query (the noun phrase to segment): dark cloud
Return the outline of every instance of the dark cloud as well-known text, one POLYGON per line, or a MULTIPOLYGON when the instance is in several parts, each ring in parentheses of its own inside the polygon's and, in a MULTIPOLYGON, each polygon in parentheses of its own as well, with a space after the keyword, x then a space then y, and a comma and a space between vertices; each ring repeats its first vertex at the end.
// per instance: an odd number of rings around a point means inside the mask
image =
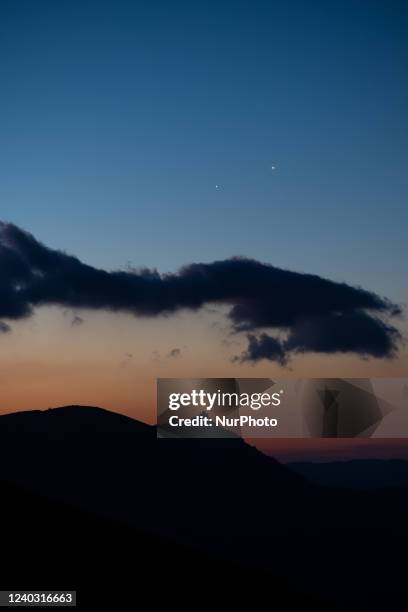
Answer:
POLYGON ((291 353, 299 353, 314 352, 331 354, 336 353, 354 353, 364 357, 388 358, 395 355, 400 337, 396 329, 374 316, 361 312, 342 313, 336 313, 322 317, 317 317, 309 319, 302 319, 291 329, 286 340, 282 341, 263 333, 258 337, 248 333, 248 348, 240 358, 241 361, 258 361, 264 359, 275 361, 282 365, 286 364, 291 353))
POLYGON ((169 356, 171 358, 176 358, 180 356, 181 356, 181 349, 177 348, 173 348, 169 353, 168 357, 169 356))
POLYGON ((345 313, 335 313, 322 317, 300 320, 290 333, 285 344, 285 350, 298 352, 343 353, 353 352, 365 356, 372 356, 380 358, 394 356, 399 335, 395 328, 384 322, 377 317, 363 312, 347 312, 345 313))
POLYGON ((275 361, 281 365, 286 365, 288 358, 287 354, 282 343, 278 340, 265 333, 263 333, 258 337, 252 334, 248 334, 248 349, 239 357, 235 357, 233 361, 248 361, 255 362, 263 359, 275 361))
POLYGON ((396 328, 382 320, 400 314, 400 309, 388 300, 361 288, 331 281, 315 275, 298 273, 281 269, 249 259, 234 258, 207 264, 190 264, 175 274, 159 274, 156 270, 146 269, 110 272, 94 268, 63 252, 47 248, 32 236, 14 225, 2 223, 0 227, 0 317, 7 319, 19 319, 29 316, 35 306, 54 304, 67 308, 103 309, 128 312, 138 316, 169 315, 183 309, 197 310, 208 305, 231 306, 227 316, 235 332, 249 331, 249 346, 242 358, 256 361, 261 358, 271 359, 284 365, 291 353, 312 351, 328 353, 351 352, 366 356, 389 357, 394 355, 400 338, 396 328), (264 333, 265 329, 282 330, 287 336, 284 342, 264 333), (261 335, 255 336, 257 329, 261 335))

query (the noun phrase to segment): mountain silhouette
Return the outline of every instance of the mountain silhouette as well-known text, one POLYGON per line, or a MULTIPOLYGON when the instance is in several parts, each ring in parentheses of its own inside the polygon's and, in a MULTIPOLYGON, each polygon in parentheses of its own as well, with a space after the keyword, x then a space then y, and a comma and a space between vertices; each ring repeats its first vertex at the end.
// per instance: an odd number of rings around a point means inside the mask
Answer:
POLYGON ((183 582, 195 584, 201 595, 203 580, 212 604, 222 582, 224 602, 241 602, 239 595, 265 596, 265 584, 271 584, 270 597, 281 609, 313 600, 316 609, 365 611, 399 609, 397 603, 408 595, 402 559, 397 556, 408 543, 407 525, 408 497, 407 489, 360 491, 322 487, 253 448, 240 438, 191 440, 157 439, 156 428, 122 415, 94 407, 70 406, 56 409, 15 413, 0 417, 0 473, 3 521, 10 540, 8 554, 14 557, 13 540, 26 537, 38 552, 38 537, 44 541, 41 551, 54 550, 46 565, 51 580, 65 588, 56 576, 55 558, 72 589, 78 583, 86 600, 95 589, 96 582, 86 578, 86 567, 96 567, 106 587, 114 598, 115 588, 122 588, 125 598, 131 595, 138 574, 152 591, 159 586, 183 601, 183 582), (147 575, 153 575, 157 584, 148 581, 147 575))
MULTIPOLYGON (((178 440, 156 439, 156 428, 119 414, 93 407, 69 406, 51 410, 14 413, 0 417, 0 476, 65 501, 78 503, 83 509, 102 511, 107 517, 124 520, 137 525, 141 519, 158 529, 162 520, 162 509, 156 503, 158 491, 171 498, 176 508, 177 500, 185 497, 187 486, 197 505, 197 520, 208 501, 208 488, 217 489, 220 497, 225 497, 228 488, 231 503, 235 495, 242 504, 240 487, 264 489, 271 487, 284 489, 286 493, 300 494, 307 485, 306 481, 271 458, 265 456, 239 438, 223 440, 178 440), (199 502, 205 505, 199 511, 199 502)), ((179 529, 188 522, 184 509, 180 511, 179 529)))

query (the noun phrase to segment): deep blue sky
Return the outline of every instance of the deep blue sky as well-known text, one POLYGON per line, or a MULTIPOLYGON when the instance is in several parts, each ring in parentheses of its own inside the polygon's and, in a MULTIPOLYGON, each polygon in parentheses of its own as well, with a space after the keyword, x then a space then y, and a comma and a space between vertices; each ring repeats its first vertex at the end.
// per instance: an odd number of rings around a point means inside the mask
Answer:
POLYGON ((154 266, 165 272, 188 262, 245 254, 283 267, 312 272, 364 286, 406 302, 407 210, 407 3, 390 0, 200 2, 46 1, 0 1, 0 185, 1 217, 23 226, 51 246, 66 249, 92 264, 110 268, 131 264, 154 266))

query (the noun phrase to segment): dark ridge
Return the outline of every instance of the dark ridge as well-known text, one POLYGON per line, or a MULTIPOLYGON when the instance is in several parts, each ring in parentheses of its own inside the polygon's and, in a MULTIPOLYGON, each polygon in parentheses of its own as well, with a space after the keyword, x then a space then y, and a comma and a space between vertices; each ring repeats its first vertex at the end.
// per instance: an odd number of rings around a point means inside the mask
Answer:
POLYGON ((358 459, 346 461, 320 462, 295 462, 287 464, 288 467, 314 483, 325 486, 332 486, 362 490, 366 489, 400 487, 408 488, 408 461, 400 459, 358 459))
POLYGON ((45 428, 72 427, 77 428, 78 424, 85 428, 95 427, 96 431, 101 431, 105 430, 110 431, 133 430, 141 435, 144 433, 147 435, 155 434, 155 427, 141 422, 125 415, 102 408, 94 406, 69 405, 58 407, 41 410, 23 411, 5 414, 0 416, 1 427, 8 426, 24 426, 40 428, 45 428))

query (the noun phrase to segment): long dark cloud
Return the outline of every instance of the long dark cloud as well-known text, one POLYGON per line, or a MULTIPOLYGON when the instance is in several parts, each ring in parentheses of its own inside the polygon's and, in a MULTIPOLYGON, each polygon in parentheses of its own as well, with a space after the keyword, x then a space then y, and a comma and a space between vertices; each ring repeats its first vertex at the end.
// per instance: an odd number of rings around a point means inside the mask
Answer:
POLYGON ((183 309, 197 310, 207 304, 228 305, 230 309, 227 315, 235 332, 247 332, 249 345, 241 359, 255 361, 265 358, 285 364, 292 352, 352 352, 363 356, 390 357, 395 354, 400 337, 398 331, 389 323, 389 319, 400 314, 400 308, 388 300, 361 288, 331 281, 315 275, 298 273, 285 270, 250 259, 234 258, 207 264, 189 264, 175 274, 159 274, 156 270, 118 271, 109 272, 84 264, 77 258, 60 251, 51 249, 40 243, 31 235, 12 224, 0 223, 0 317, 9 320, 29 317, 36 306, 55 304, 63 307, 97 309, 129 312, 137 316, 150 316, 169 315, 183 309), (272 336, 264 330, 271 330, 285 334, 284 340, 272 336))

